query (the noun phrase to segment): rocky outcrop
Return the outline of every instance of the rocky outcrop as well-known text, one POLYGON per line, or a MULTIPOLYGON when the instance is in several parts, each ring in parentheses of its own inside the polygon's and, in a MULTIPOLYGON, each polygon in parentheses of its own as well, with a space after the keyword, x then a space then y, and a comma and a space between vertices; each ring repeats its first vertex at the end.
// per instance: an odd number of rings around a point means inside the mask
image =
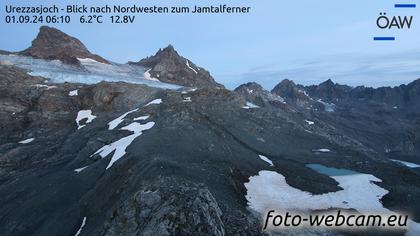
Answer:
POLYGON ((59 60, 65 63, 75 65, 81 65, 77 58, 89 58, 97 61, 103 63, 109 63, 108 61, 97 55, 91 53, 80 40, 70 36, 55 28, 50 27, 46 26, 42 26, 36 38, 32 41, 32 45, 24 51, 18 53, 25 56, 31 56, 31 57, 49 60, 59 60))
POLYGON ((292 104, 298 104, 296 105, 302 106, 303 104, 307 104, 311 100, 310 98, 304 89, 302 85, 296 85, 293 81, 286 79, 284 79, 271 90, 271 93, 280 96, 284 98, 287 103, 292 104))
POLYGON ((11 53, 11 52, 6 51, 4 50, 0 50, 0 55, 7 55, 11 53))
POLYGON ((321 99, 325 102, 335 102, 338 100, 340 100, 348 97, 350 91, 351 91, 352 87, 335 83, 330 79, 318 85, 314 85, 306 87, 305 89, 310 96, 316 98, 321 99))
MULTIPOLYGON (((419 91, 419 81, 393 88, 351 88, 328 81, 318 86, 307 87, 295 84, 289 80, 282 81, 271 93, 256 83, 243 84, 233 92, 218 85, 207 72, 181 56, 171 46, 135 64, 149 69, 150 76, 167 82, 202 88, 167 89, 120 82, 102 82, 94 84, 64 83, 51 83, 44 78, 33 76, 9 63, 0 65, 0 231, 2 235, 82 235, 261 235, 261 216, 252 211, 246 183, 262 171, 270 171, 282 174, 291 187, 313 194, 322 194, 341 190, 339 183, 327 175, 309 168, 307 164, 317 163, 330 167, 343 168, 374 175, 382 181, 374 183, 389 191, 382 202, 386 208, 410 213, 415 220, 420 222, 420 177, 417 171, 387 160, 391 157, 417 163, 420 150, 419 91), (329 113, 321 109, 333 101, 338 108, 329 113), (246 100, 259 106, 244 107, 246 100), (282 105, 288 109, 270 109, 282 105)), ((29 51, 45 59, 60 59, 71 62, 87 51, 79 41, 50 28, 45 28, 29 51), (58 51, 58 58, 46 44, 49 40, 58 47, 69 46, 68 50, 58 51), (43 53, 39 48, 46 48, 51 57, 43 53), (47 35, 59 38, 58 43, 47 35)), ((297 235, 314 233, 293 231, 297 235)))
MULTIPOLYGON (((245 183, 263 169, 283 173, 290 186, 316 194, 338 190, 337 182, 306 167, 307 163, 318 163, 333 167, 354 169, 364 173, 371 173, 384 181, 380 185, 391 191, 386 201, 397 208, 412 209, 416 218, 420 211, 416 207, 420 194, 419 177, 407 168, 388 162, 382 155, 368 150, 366 139, 384 141, 374 135, 388 136, 393 125, 375 126, 375 121, 367 122, 370 130, 363 127, 355 132, 353 126, 366 117, 360 115, 355 121, 342 123, 341 116, 322 116, 314 112, 309 125, 307 113, 261 107, 253 109, 243 109, 244 98, 238 95, 242 93, 252 98, 254 93, 264 101, 269 94, 257 84, 252 83, 241 87, 235 92, 224 89, 203 88, 195 90, 186 88, 175 90, 152 88, 144 85, 103 82, 91 85, 70 83, 52 84, 39 77, 34 77, 12 66, 0 66, 0 197, 0 232, 4 235, 75 235, 80 229, 81 235, 187 235, 192 232, 198 235, 262 235, 260 215, 253 215, 247 207, 245 183), (96 152, 104 147, 112 147, 128 140, 132 141, 124 150, 121 157, 107 170, 115 151, 103 157, 96 152), (135 128, 153 122, 154 126, 132 140, 132 132, 123 127, 135 128), (85 126, 80 129, 77 120, 80 111, 88 111, 95 117, 92 122, 80 121, 85 126), (319 153, 312 151, 319 148, 330 148, 330 153, 319 153), (273 162, 273 167, 258 156, 263 154, 273 162), (111 131, 109 124, 116 120, 120 123, 111 131), (361 132, 373 130, 372 134, 361 132)), ((403 144, 404 148, 416 151, 417 146, 410 143, 419 139, 414 131, 403 144)), ((402 125, 407 125, 398 119, 391 119, 402 125)))
POLYGON ((241 85, 234 90, 236 93, 244 97, 247 101, 252 102, 252 103, 262 107, 268 107, 272 106, 280 108, 285 108, 286 104, 285 100, 281 97, 266 90, 260 85, 259 84, 254 82, 252 82, 245 84, 241 85))
POLYGON ((142 66, 150 69, 149 72, 152 77, 161 81, 164 82, 175 84, 183 86, 194 87, 223 88, 223 85, 217 83, 207 70, 197 66, 189 60, 179 55, 171 44, 167 47, 159 50, 154 56, 148 57, 137 62, 129 62, 129 64, 142 66))
POLYGON ((113 212, 110 220, 105 222, 103 231, 100 235, 107 235, 111 236, 122 235, 189 235, 192 231, 196 235, 211 235, 220 236, 225 235, 225 227, 222 219, 223 213, 215 199, 210 192, 205 186, 180 179, 167 177, 159 179, 154 183, 135 193, 127 199, 113 212))

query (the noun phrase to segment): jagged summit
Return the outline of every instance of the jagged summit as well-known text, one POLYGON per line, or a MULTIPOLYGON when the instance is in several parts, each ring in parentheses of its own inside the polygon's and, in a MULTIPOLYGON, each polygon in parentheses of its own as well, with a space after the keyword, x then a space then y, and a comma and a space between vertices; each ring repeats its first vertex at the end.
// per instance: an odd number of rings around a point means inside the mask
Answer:
POLYGON ((327 80, 319 84, 319 86, 333 86, 336 84, 330 79, 327 80))
POLYGON ((283 98, 274 94, 273 94, 266 90, 259 84, 255 82, 250 82, 245 84, 241 85, 234 90, 235 92, 236 93, 244 97, 246 100, 255 104, 262 107, 273 106, 281 108, 285 108, 285 102, 283 98))
POLYGON ((91 53, 85 46, 81 41, 76 38, 70 36, 59 30, 55 28, 46 26, 42 26, 36 38, 32 41, 32 45, 24 51, 19 52, 19 54, 36 58, 44 59, 49 60, 59 60, 65 63, 70 64, 74 64, 78 65, 80 64, 77 58, 88 58, 93 59, 99 62, 105 63, 109 63, 108 61, 97 55, 91 53))
POLYGON ((262 91, 264 90, 262 86, 259 84, 255 82, 249 82, 245 84, 243 84, 237 87, 234 91, 238 91, 245 90, 251 93, 255 91, 260 92, 258 91, 262 91))
POLYGON ((224 87, 218 83, 217 84, 208 71, 195 65, 194 63, 178 54, 178 53, 171 44, 166 47, 158 50, 158 52, 153 56, 142 59, 138 62, 129 62, 129 64, 142 66, 150 68, 149 72, 151 76, 158 79, 163 82, 171 83, 184 86, 197 87, 224 87))
POLYGON ((180 63, 180 61, 182 61, 181 63, 185 63, 186 58, 182 58, 171 44, 168 45, 168 46, 162 49, 162 48, 159 49, 154 56, 147 57, 143 59, 142 59, 138 62, 128 62, 131 64, 136 64, 141 65, 147 67, 153 67, 161 61, 164 60, 172 60, 175 62, 180 63))
POLYGON ((308 100, 308 98, 305 93, 304 90, 303 86, 299 85, 296 85, 293 81, 288 79, 284 79, 271 90, 272 93, 282 97, 286 99, 286 101, 294 103, 301 100, 304 101, 308 100))
POLYGON ((322 83, 321 83, 317 86, 310 86, 307 88, 307 92, 312 96, 316 97, 328 102, 333 102, 337 100, 338 99, 342 99, 348 96, 349 93, 353 88, 349 86, 345 85, 341 85, 337 83, 335 83, 330 79, 329 79, 322 83))

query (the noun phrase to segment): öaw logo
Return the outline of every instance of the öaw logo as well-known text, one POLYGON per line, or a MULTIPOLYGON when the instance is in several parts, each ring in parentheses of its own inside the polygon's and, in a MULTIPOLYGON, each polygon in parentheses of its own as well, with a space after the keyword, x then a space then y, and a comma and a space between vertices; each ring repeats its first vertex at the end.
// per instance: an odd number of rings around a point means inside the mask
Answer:
MULTIPOLYGON (((406 30, 411 29, 413 21, 414 16, 407 15, 401 16, 402 15, 392 16, 386 14, 388 13, 382 11, 376 21, 376 25, 379 29, 384 30, 393 30, 391 29, 406 30)), ((399 9, 412 9, 416 8, 416 4, 394 4, 394 8, 399 9)), ((384 37, 383 36, 379 37, 374 37, 375 42, 376 41, 393 41, 397 39, 393 36, 388 36, 384 37)))

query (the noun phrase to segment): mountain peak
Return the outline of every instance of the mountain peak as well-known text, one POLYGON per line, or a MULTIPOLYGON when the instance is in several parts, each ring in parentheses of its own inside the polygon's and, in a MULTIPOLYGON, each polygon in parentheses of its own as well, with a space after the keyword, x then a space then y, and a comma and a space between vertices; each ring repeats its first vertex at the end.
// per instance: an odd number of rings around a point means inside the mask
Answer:
POLYGON ((296 85, 293 80, 285 79, 284 79, 276 86, 288 86, 295 87, 296 85))
POLYGON ((335 85, 335 83, 330 79, 327 80, 319 84, 319 86, 326 86, 331 87, 335 85))
POLYGON ((173 45, 169 44, 167 47, 158 50, 158 52, 153 56, 142 59, 138 62, 129 62, 129 64, 142 66, 150 69, 149 72, 151 76, 158 79, 163 82, 171 83, 183 86, 196 87, 223 87, 223 86, 215 82, 208 71, 195 65, 194 63, 178 54, 173 45))
POLYGON ((49 60, 59 60, 65 63, 72 64, 80 64, 77 58, 88 58, 93 59, 99 62, 106 63, 110 63, 98 55, 96 55, 91 53, 81 41, 55 28, 46 26, 41 26, 38 34, 32 42, 32 45, 27 49, 19 53, 22 55, 29 56, 36 58, 44 59, 49 60))
POLYGON ((249 82, 245 84, 240 85, 234 90, 236 91, 240 90, 244 88, 256 90, 263 90, 263 87, 259 84, 255 82, 249 82))
POLYGON ((174 46, 171 44, 170 44, 165 48, 164 47, 163 51, 175 51, 176 53, 174 46))

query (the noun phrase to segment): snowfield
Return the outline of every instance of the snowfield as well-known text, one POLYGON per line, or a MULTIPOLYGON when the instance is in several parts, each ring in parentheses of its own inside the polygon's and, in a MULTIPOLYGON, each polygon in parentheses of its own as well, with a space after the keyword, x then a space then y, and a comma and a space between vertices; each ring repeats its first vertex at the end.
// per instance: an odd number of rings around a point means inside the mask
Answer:
POLYGON ((79 129, 83 128, 87 124, 92 122, 96 117, 97 116, 92 115, 92 111, 90 110, 83 110, 79 111, 75 121, 79 129), (80 122, 85 119, 87 119, 84 125, 81 125, 80 122))
MULTIPOLYGON (((336 180, 344 190, 317 195, 292 187, 287 183, 285 177, 277 172, 264 170, 260 171, 258 175, 250 177, 249 182, 244 184, 247 190, 246 198, 251 209, 263 215, 269 210, 274 209, 279 211, 283 211, 287 210, 292 211, 302 212, 313 210, 326 210, 331 208, 350 209, 354 209, 363 214, 380 213, 387 214, 391 214, 391 211, 383 207, 381 201, 382 197, 386 195, 388 191, 378 186, 373 182, 383 182, 371 174, 365 174, 344 170, 345 173, 340 173, 340 169, 330 168, 319 165, 326 170, 337 173, 329 177, 336 180)), ((410 221, 408 230, 406 235, 420 235, 420 224, 410 221)))
POLYGON ((69 92, 69 96, 78 96, 78 90, 73 90, 69 92))
POLYGON ((153 100, 145 105, 145 107, 149 106, 150 105, 157 105, 162 103, 162 99, 156 99, 154 100, 153 100))
POLYGON ((27 144, 35 140, 34 138, 28 138, 30 139, 26 139, 18 142, 20 143, 18 144, 27 144))
POLYGON ((314 152, 319 152, 326 153, 331 152, 331 150, 326 148, 323 148, 319 149, 311 150, 314 152))
POLYGON ((127 115, 137 111, 139 110, 138 108, 133 110, 132 110, 125 113, 119 117, 115 119, 108 123, 109 128, 107 129, 112 130, 118 126, 124 119, 127 115))
POLYGON ((114 63, 110 64, 101 63, 89 58, 78 58, 78 59, 82 66, 82 68, 75 66, 65 64, 57 60, 50 61, 41 59, 36 59, 29 57, 14 55, 0 55, 0 61, 9 61, 15 66, 29 71, 28 74, 35 76, 40 76, 49 79, 50 82, 55 83, 65 83, 63 82, 90 84, 95 84, 102 81, 113 82, 118 82, 118 81, 136 84, 144 84, 152 87, 156 87, 168 89, 179 89, 181 86, 174 85, 161 82, 156 79, 146 78, 146 68, 137 65, 121 64, 114 63))
POLYGON ((148 69, 144 74, 144 78, 147 80, 160 82, 159 80, 151 76, 150 71, 152 69, 148 69))
POLYGON ((134 118, 133 121, 148 120, 146 119, 150 118, 150 115, 145 115, 147 116, 142 116, 134 118))
POLYGON ((123 130, 127 130, 132 132, 134 133, 130 135, 122 138, 117 141, 114 142, 101 148, 93 154, 98 154, 103 158, 104 158, 113 152, 115 152, 114 153, 106 169, 108 169, 117 161, 126 154, 126 148, 138 137, 143 134, 143 131, 150 129, 155 125, 155 122, 149 122, 145 124, 142 124, 135 122, 129 125, 122 128, 120 129, 123 130))
POLYGON ((250 102, 248 102, 247 101, 246 106, 241 107, 244 109, 251 109, 258 108, 260 107, 250 102))
POLYGON ((309 125, 313 125, 316 123, 314 122, 309 120, 305 120, 305 122, 309 125))
POLYGON ((269 166, 274 166, 273 162, 268 158, 266 156, 260 155, 259 154, 260 159, 268 163, 269 164, 271 165, 269 166))
POLYGON ((85 166, 80 168, 74 169, 75 172, 80 173, 81 172, 89 166, 85 166))
POLYGON ((198 73, 195 69, 191 67, 188 60, 186 60, 186 66, 196 74, 198 74, 198 73))
POLYGON ((392 159, 390 160, 401 164, 407 167, 412 168, 420 168, 420 165, 418 164, 408 162, 399 160, 392 159))
POLYGON ((185 97, 183 101, 184 102, 192 102, 192 101, 191 97, 185 97))
POLYGON ((75 236, 79 236, 82 230, 86 223, 87 217, 84 217, 82 221, 82 223, 80 227, 76 233, 75 236))

